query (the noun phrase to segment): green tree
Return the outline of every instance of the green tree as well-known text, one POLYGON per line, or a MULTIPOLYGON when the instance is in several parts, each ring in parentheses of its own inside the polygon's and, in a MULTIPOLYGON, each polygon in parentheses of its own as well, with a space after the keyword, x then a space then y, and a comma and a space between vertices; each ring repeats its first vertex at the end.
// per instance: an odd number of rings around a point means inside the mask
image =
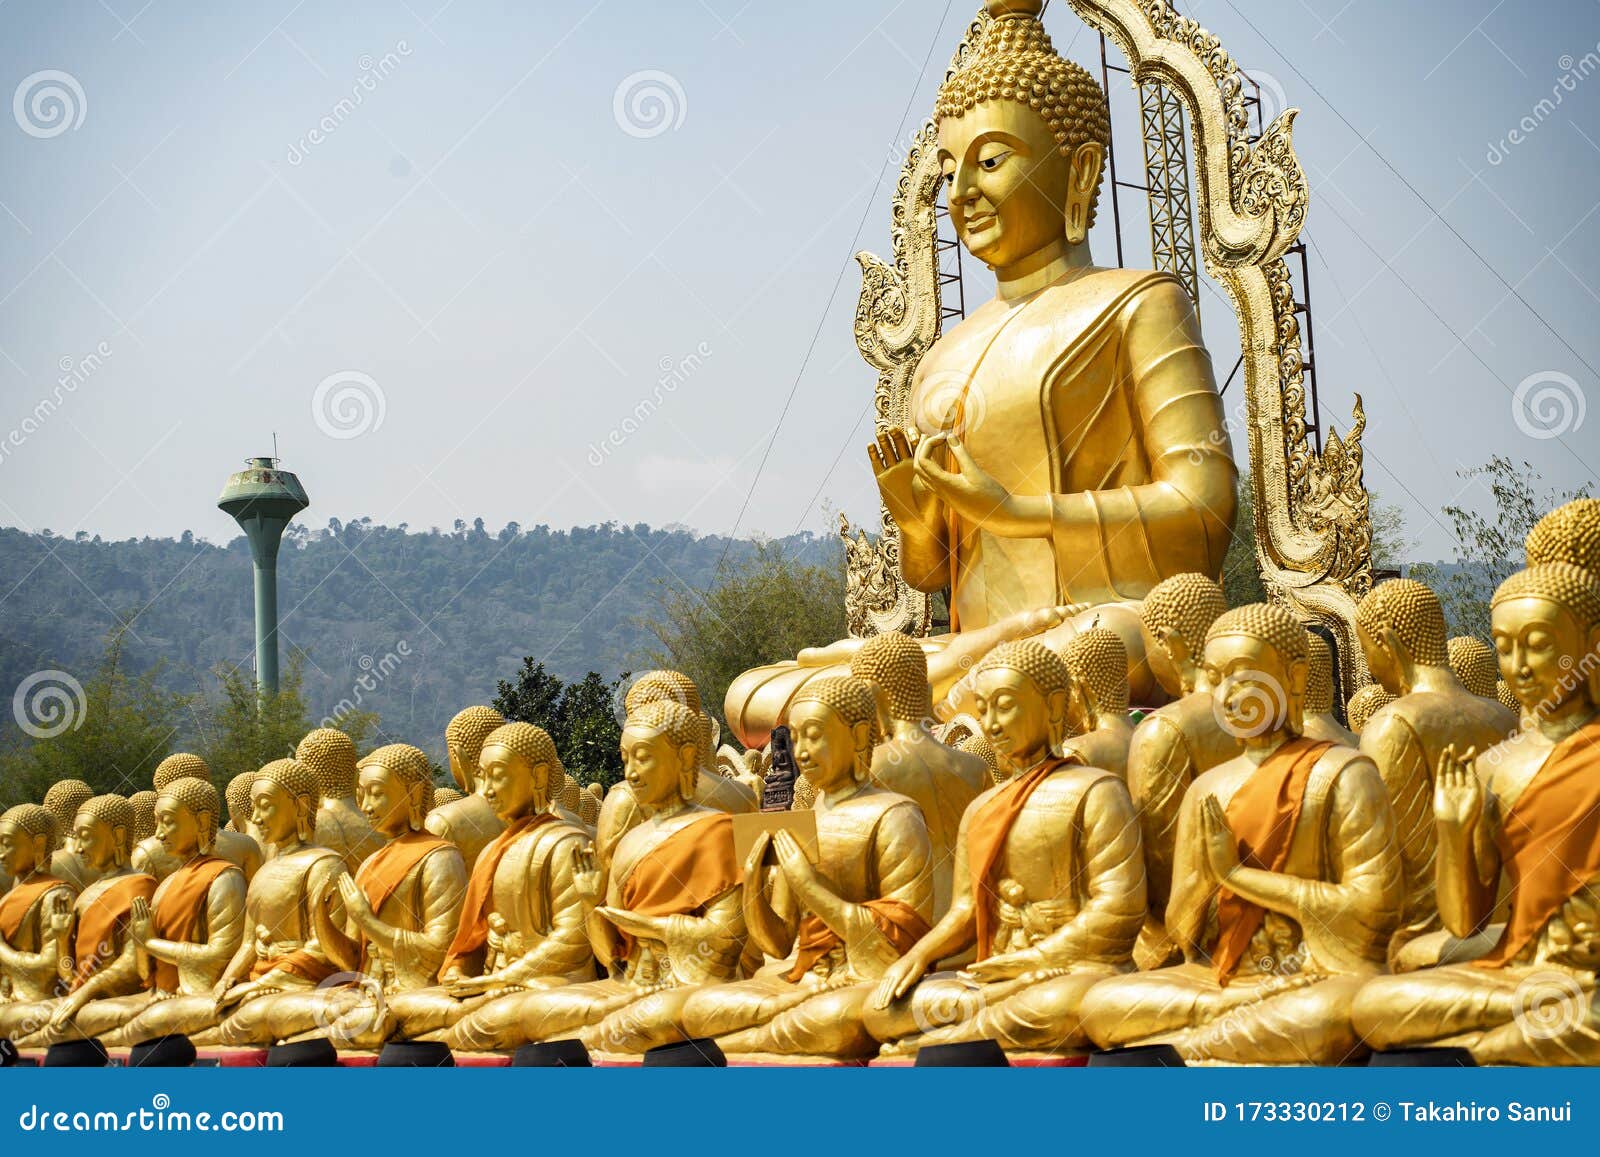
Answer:
POLYGON ((500 680, 493 705, 508 720, 535 724, 550 734, 567 773, 583 786, 598 780, 607 790, 621 778, 619 709, 625 675, 609 682, 592 670, 580 680, 568 683, 549 673, 543 663, 526 656, 514 681, 500 680))
MULTIPOLYGON (((207 701, 199 729, 200 753, 210 767, 215 781, 221 786, 240 773, 255 770, 272 761, 293 756, 300 739, 317 725, 309 719, 303 692, 305 656, 297 650, 291 652, 276 695, 258 694, 254 676, 237 668, 216 668, 217 688, 207 701)), ((342 715, 335 724, 360 745, 377 724, 376 714, 357 711, 342 715)))
POLYGON ((1487 490, 1494 509, 1488 514, 1454 504, 1442 508, 1459 545, 1456 564, 1420 564, 1410 568, 1410 576, 1432 587, 1439 596, 1453 634, 1470 634, 1484 640, 1490 639, 1489 602, 1496 587, 1524 564, 1526 535, 1546 512, 1575 498, 1590 496, 1589 483, 1567 493, 1545 487, 1540 473, 1528 462, 1517 463, 1497 455, 1485 464, 1457 472, 1462 479, 1479 481, 1487 490))
POLYGON ((756 666, 794 657, 802 649, 836 641, 846 635, 844 571, 842 549, 830 548, 826 561, 806 564, 795 559, 777 542, 757 542, 748 556, 724 560, 708 589, 701 593, 680 583, 658 582, 656 615, 644 623, 660 644, 649 660, 687 674, 700 690, 705 708, 719 714, 729 686, 738 674, 756 666))
POLYGON ((54 674, 35 685, 18 709, 34 726, 51 732, 65 722, 66 726, 57 734, 15 740, 0 756, 0 808, 24 801, 38 802, 51 784, 62 779, 81 779, 99 792, 125 794, 148 788, 155 766, 169 754, 191 698, 162 688, 160 665, 132 675, 124 667, 124 631, 119 629, 111 634, 97 667, 81 685, 82 697, 75 696, 68 682, 54 674), (51 688, 64 692, 55 697, 51 688))

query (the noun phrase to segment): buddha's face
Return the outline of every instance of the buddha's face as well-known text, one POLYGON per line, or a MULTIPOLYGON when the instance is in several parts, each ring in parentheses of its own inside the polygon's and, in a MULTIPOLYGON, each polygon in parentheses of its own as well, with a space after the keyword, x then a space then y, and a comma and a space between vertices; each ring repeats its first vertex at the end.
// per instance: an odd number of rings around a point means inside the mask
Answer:
POLYGON ((264 842, 274 844, 288 844, 298 840, 298 811, 294 795, 285 788, 271 780, 259 779, 252 786, 252 811, 250 819, 264 842))
POLYGON ((199 817, 172 797, 164 794, 158 797, 155 807, 155 834, 165 851, 176 857, 186 860, 198 853, 204 834, 199 817))
POLYGON ((409 832, 413 805, 412 795, 406 780, 381 765, 370 765, 360 769, 357 786, 357 804, 375 830, 392 839, 409 832))
POLYGON ((1590 648, 1583 626, 1563 605, 1545 598, 1528 596, 1506 600, 1491 610, 1491 629, 1502 677, 1524 709, 1546 715, 1586 693, 1586 673, 1574 669, 1590 648))
POLYGON ((116 866, 119 842, 117 829, 107 822, 86 811, 80 811, 75 821, 73 831, 77 852, 88 868, 95 872, 105 873, 116 866))
POLYGON ((1224 634, 1206 642, 1202 665, 1219 721, 1228 732, 1243 740, 1272 739, 1285 730, 1293 716, 1293 707, 1299 704, 1298 695, 1303 695, 1304 663, 1299 672, 1300 685, 1296 689, 1296 674, 1283 661, 1276 648, 1262 639, 1240 634, 1224 634))
POLYGON ((651 727, 630 724, 624 727, 621 739, 621 753, 624 764, 624 776, 640 805, 652 809, 666 807, 682 798, 682 786, 686 771, 686 759, 693 756, 693 746, 678 746, 668 732, 651 727))
POLYGON ((960 116, 942 118, 939 129, 938 150, 951 219, 960 241, 975 257, 1000 271, 1054 244, 1066 242, 1066 210, 1073 170, 1046 122, 1029 107, 1011 100, 983 101, 960 116))
POLYGON ((447 749, 450 773, 458 789, 470 794, 474 789, 474 777, 466 755, 457 744, 447 742, 447 749))
POLYGON ((0 823, 0 868, 15 879, 21 879, 33 871, 38 862, 36 840, 14 823, 0 823))
POLYGON ((1398 657, 1387 642, 1388 632, 1381 638, 1369 629, 1366 624, 1358 622, 1357 634, 1373 680, 1392 695, 1402 694, 1401 668, 1398 657))
POLYGON ((485 746, 480 753, 476 777, 481 795, 505 824, 541 809, 547 803, 542 786, 546 779, 524 758, 499 743, 485 746))
POLYGON ((1075 735, 1083 735, 1092 730, 1095 724, 1094 707, 1089 696, 1086 683, 1080 679, 1074 678, 1069 687, 1066 716, 1068 731, 1075 735))
POLYGON ((1001 762, 1015 769, 1026 769, 1048 755, 1053 722, 1064 716, 1066 694, 1063 690, 1048 698, 1024 673, 1009 668, 997 667, 980 671, 974 679, 974 705, 985 735, 1001 762))
POLYGON ((858 746, 863 738, 838 713, 824 703, 809 700, 796 703, 789 713, 790 733, 796 764, 809 781, 819 792, 827 793, 853 785, 858 746))

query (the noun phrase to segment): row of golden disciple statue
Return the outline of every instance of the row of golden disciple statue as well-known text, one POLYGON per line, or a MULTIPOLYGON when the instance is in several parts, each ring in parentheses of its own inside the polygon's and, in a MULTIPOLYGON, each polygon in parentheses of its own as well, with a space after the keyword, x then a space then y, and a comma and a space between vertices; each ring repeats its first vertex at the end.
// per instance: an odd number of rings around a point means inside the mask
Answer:
POLYGON ((326 727, 220 793, 197 756, 172 755, 132 800, 66 781, 0 817, 0 1034, 28 1047, 87 1037, 122 1046, 180 1032, 202 1047, 245 1047, 325 1037, 352 1051, 417 1039, 471 1054, 572 1037, 603 1055, 710 1037, 730 1056, 844 1061, 910 1055, 927 1045, 991 1039, 1017 1055, 1168 1044, 1189 1062, 1339 1064, 1378 1050, 1460 1045, 1487 1064, 1600 1062, 1600 1017, 1590 1010, 1600 958, 1600 830, 1600 501, 1580 500, 1547 514, 1528 538, 1526 564, 1493 595, 1492 642, 1450 638, 1435 594, 1414 580, 1382 581, 1358 605, 1357 635, 1373 680, 1337 712, 1330 645, 1280 604, 1228 606, 1216 579, 1232 531, 1237 471, 1191 299, 1172 275, 1094 267, 1087 248, 1109 133, 1104 95, 1086 72, 1055 54, 1031 0, 993 0, 983 37, 937 98, 938 143, 951 218, 965 248, 995 271, 999 292, 927 350, 912 388, 912 425, 879 438, 869 450, 884 501, 901 529, 904 578, 920 590, 949 589, 950 633, 920 640, 892 632, 843 641, 740 676, 723 712, 746 752, 724 746, 694 683, 672 670, 646 673, 628 691, 620 748, 626 778, 601 797, 571 781, 546 731, 469 706, 445 734, 456 791, 435 788, 423 751, 395 743, 360 756, 348 736, 326 727), (759 807, 772 730, 782 723, 793 746, 798 816, 772 817, 743 851, 735 835, 759 807))

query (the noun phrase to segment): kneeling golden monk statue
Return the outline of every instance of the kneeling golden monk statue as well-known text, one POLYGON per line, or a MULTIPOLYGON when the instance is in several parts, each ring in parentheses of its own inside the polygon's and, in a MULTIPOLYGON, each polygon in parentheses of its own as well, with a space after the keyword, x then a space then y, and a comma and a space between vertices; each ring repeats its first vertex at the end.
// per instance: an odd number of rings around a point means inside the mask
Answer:
POLYGON ((887 970, 865 1012, 866 1029, 892 1053, 928 1045, 992 1037, 1009 1049, 1071 1049, 1086 1044, 1076 1017, 1080 999, 1096 982, 1127 969, 1146 907, 1144 868, 1137 820, 1126 786, 1116 774, 1059 756, 1067 729, 1068 674, 1059 656, 1037 641, 1024 640, 997 647, 974 671, 984 732, 1013 777, 978 797, 962 819, 951 908, 932 930, 887 970), (977 960, 961 973, 922 978, 932 967, 975 945, 977 960))
POLYGON ((1204 648, 1205 679, 1223 723, 1243 740, 1242 754, 1198 776, 1182 800, 1166 930, 1185 955, 1184 963, 1105 981, 1084 998, 1081 1016, 1089 1035, 1103 1048, 1170 1042, 1187 1060, 1241 1063, 1338 1064, 1362 1051, 1349 1017, 1351 1003, 1363 980, 1382 970, 1390 936, 1400 916, 1401 866, 1394 815, 1377 768, 1357 751, 1301 735, 1308 657, 1307 631, 1282 607, 1254 603, 1223 614, 1210 628, 1204 648))
POLYGON ((927 932, 933 905, 932 857, 927 825, 916 802, 873 783, 878 707, 872 686, 855 678, 815 680, 795 699, 788 717, 796 761, 818 793, 814 806, 819 860, 813 865, 790 832, 759 837, 745 865, 744 912, 751 938, 773 961, 748 980, 698 989, 685 1005, 681 1024, 689 1037, 718 1037, 724 1052, 781 1054, 839 1058, 869 1057, 879 1048, 860 1023, 863 1005, 883 971, 927 932))
POLYGON ((1437 900, 1444 925, 1456 938, 1441 955, 1459 962, 1371 981, 1356 998, 1355 1026, 1375 1049, 1451 1044, 1467 1047, 1481 1064, 1600 1064, 1600 1020, 1592 1006, 1600 957, 1600 676, 1592 668, 1600 646, 1600 582, 1593 573, 1565 562, 1530 567, 1502 583, 1492 601, 1491 624, 1502 672, 1524 708, 1526 725, 1517 735, 1482 752, 1459 745, 1445 749, 1437 769, 1431 806, 1437 827, 1437 900), (1510 917, 1494 939, 1489 923, 1503 879, 1510 917))

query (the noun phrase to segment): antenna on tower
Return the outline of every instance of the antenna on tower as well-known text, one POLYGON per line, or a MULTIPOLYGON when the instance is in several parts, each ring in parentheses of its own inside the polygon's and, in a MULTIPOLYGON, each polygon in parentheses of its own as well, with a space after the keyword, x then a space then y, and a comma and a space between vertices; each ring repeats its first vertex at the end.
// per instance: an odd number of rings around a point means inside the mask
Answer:
POLYGON ((277 437, 276 432, 272 432, 273 448, 273 458, 274 464, 275 466, 280 459, 278 453, 277 437))

